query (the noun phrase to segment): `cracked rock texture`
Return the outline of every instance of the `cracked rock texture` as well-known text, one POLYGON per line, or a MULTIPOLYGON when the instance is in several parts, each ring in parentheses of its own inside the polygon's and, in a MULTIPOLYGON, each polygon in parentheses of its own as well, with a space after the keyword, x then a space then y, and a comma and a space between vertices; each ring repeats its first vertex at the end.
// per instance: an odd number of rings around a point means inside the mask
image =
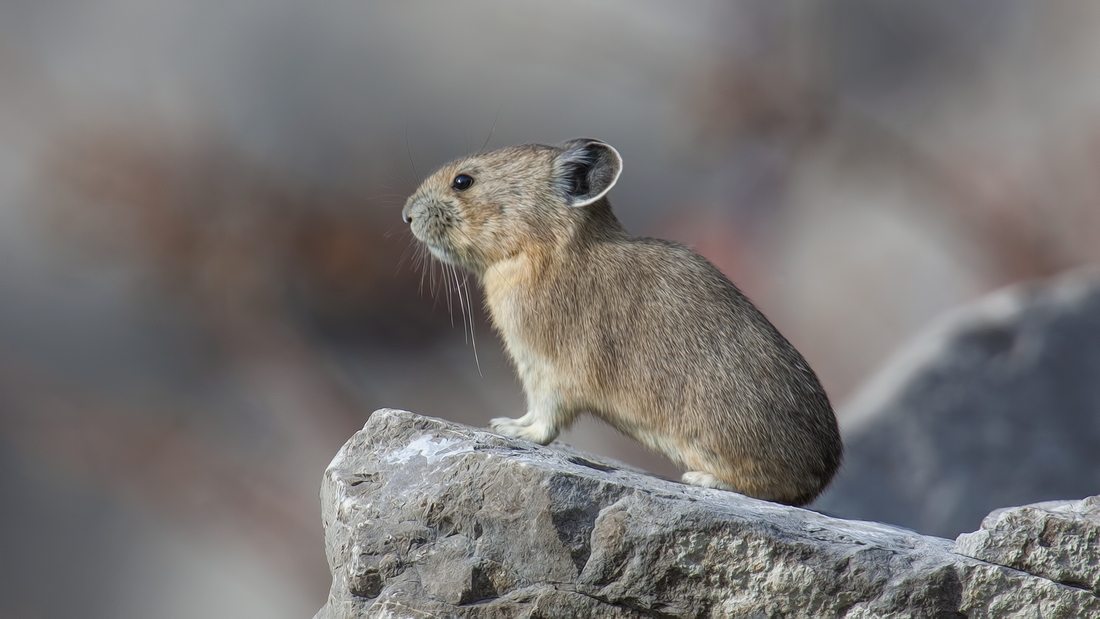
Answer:
POLYGON ((1071 501, 1054 501, 997 510, 984 519, 979 531, 959 536, 956 543, 956 552, 989 562, 1037 574, 1056 581, 1088 589, 1100 596, 1100 496, 1092 496, 1083 500, 1071 501))
POLYGON ((845 442, 845 462, 835 482, 813 506, 838 516, 889 522, 929 534, 953 538, 978 527, 983 517, 995 508, 1059 499, 1076 499, 1095 494, 1100 486, 1100 319, 1100 272, 1093 268, 1003 289, 942 317, 902 350, 862 389, 840 415, 845 442))
POLYGON ((316 619, 395 617, 576 618, 599 617, 1027 617, 1060 618, 1100 616, 1100 600, 1089 591, 952 552, 952 542, 877 523, 839 520, 813 512, 655 478, 614 462, 557 445, 546 447, 402 411, 379 410, 339 452, 326 472, 321 490, 327 554, 334 579, 328 600, 316 619))

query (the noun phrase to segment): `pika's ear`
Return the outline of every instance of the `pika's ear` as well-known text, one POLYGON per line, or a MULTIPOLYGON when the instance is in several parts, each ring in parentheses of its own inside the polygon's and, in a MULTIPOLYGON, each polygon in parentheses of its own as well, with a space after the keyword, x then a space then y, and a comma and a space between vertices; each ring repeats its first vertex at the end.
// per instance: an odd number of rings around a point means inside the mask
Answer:
POLYGON ((561 151, 553 165, 553 183, 570 207, 583 207, 595 202, 604 196, 615 184, 622 170, 622 161, 618 152, 606 143, 591 138, 577 138, 557 145, 561 151))

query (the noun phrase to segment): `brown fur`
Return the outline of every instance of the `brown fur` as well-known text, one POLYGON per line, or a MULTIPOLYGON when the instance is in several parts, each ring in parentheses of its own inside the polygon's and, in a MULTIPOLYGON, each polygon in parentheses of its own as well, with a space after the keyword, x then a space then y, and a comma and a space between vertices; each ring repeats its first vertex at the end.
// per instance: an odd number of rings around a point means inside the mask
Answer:
POLYGON ((527 145, 471 155, 441 167, 409 198, 403 213, 414 233, 441 260, 471 270, 483 284, 488 309, 524 384, 530 412, 518 419, 493 419, 490 426, 501 433, 549 444, 580 413, 588 411, 687 469, 685 482, 737 491, 754 497, 798 505, 812 501, 828 483, 839 466, 842 449, 835 417, 820 383, 803 358, 734 285, 703 257, 673 242, 629 236, 618 221, 604 195, 615 183, 622 165, 615 150, 599 141, 580 139, 555 146, 527 145), (461 173, 475 179, 471 187, 461 191, 452 187, 452 180, 461 173))

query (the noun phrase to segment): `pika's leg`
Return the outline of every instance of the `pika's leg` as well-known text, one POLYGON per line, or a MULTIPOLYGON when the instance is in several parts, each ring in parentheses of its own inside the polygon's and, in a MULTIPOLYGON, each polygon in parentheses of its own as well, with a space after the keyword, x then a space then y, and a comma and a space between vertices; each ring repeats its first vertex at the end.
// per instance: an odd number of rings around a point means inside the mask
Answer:
POLYGON ((496 432, 507 436, 525 439, 544 445, 549 444, 560 434, 560 425, 553 423, 553 415, 541 414, 533 410, 517 419, 503 417, 490 419, 489 428, 496 432))
POLYGON ((682 478, 682 482, 687 484, 710 488, 732 491, 737 491, 731 485, 721 480, 710 473, 699 471, 690 471, 683 474, 682 478))

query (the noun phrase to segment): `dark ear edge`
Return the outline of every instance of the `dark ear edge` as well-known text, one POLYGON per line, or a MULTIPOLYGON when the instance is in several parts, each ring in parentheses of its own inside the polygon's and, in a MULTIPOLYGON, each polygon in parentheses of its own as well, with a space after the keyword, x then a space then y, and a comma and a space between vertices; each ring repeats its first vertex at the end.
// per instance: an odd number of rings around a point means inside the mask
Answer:
POLYGON ((589 205, 604 197, 616 183, 622 171, 622 158, 616 150, 602 141, 589 138, 576 138, 557 145, 561 152, 554 163, 553 182, 568 205, 572 207, 581 207, 589 205))

